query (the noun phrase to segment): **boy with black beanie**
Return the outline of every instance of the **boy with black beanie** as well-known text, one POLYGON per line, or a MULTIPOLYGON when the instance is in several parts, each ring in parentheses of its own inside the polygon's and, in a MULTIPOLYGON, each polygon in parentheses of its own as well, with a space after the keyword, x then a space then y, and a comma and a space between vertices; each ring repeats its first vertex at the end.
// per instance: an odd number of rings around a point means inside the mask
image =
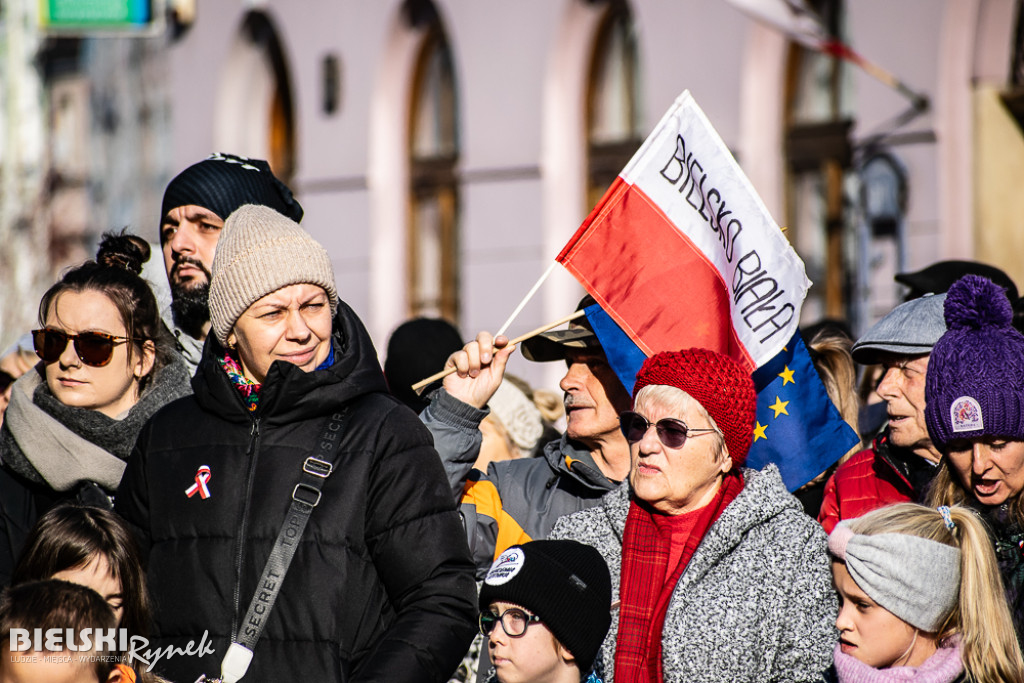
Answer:
POLYGON ((600 683, 599 673, 594 671, 595 660, 611 622, 611 580, 605 561, 594 547, 570 540, 539 540, 508 548, 495 560, 483 582, 479 596, 481 632, 486 636, 494 668, 488 681, 504 683, 600 683))

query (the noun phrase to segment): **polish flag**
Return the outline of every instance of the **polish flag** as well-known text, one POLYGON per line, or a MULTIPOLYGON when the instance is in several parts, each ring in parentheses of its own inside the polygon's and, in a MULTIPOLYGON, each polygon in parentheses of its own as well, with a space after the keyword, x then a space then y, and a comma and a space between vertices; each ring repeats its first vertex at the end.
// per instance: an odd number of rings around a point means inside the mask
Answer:
POLYGON ((812 49, 824 51, 829 43, 833 42, 817 14, 802 0, 725 0, 730 4, 757 21, 766 24, 783 33, 792 40, 812 49))
POLYGON ((729 355, 752 371, 777 355, 797 330, 800 310, 810 284, 801 262, 728 149, 687 90, 675 102, 557 257, 625 332, 648 356, 660 351, 702 346, 729 355))
POLYGON ((912 89, 895 75, 856 52, 847 44, 829 34, 818 15, 802 0, 726 0, 726 2, 760 23, 771 27, 804 46, 838 59, 846 60, 887 86, 896 90, 911 101, 915 112, 924 112, 930 105, 928 96, 912 89))

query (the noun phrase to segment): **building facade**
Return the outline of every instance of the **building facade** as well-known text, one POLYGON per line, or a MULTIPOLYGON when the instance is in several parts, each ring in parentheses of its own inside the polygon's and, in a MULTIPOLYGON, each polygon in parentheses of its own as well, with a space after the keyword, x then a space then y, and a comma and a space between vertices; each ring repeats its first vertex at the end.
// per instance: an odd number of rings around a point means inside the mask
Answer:
MULTIPOLYGON (((948 258, 978 259, 997 265, 1024 285, 1024 233, 1017 228, 1024 149, 1015 96, 1023 76, 1019 0, 815 0, 808 2, 827 31, 905 84, 910 94, 885 84, 870 70, 810 49, 740 7, 784 5, 764 0, 522 0, 513 3, 473 0, 207 0, 171 3, 167 28, 151 39, 83 37, 74 87, 48 76, 38 88, 48 127, 40 133, 42 174, 52 173, 60 92, 79 87, 85 107, 77 135, 87 135, 81 175, 92 234, 122 221, 155 242, 161 185, 186 166, 218 150, 265 158, 293 188, 307 212, 302 224, 326 246, 334 262, 340 293, 366 321, 381 353, 391 330, 412 315, 442 315, 457 323, 466 338, 505 322, 671 102, 686 88, 691 91, 803 258, 814 286, 804 309, 805 323, 832 316, 861 331, 900 299, 892 274, 948 258), (99 93, 119 93, 105 111, 99 93)), ((571 313, 583 290, 558 267, 508 329, 519 334, 571 313)), ((552 387, 561 371, 519 361, 513 372, 552 387)), ((10 140, 0 152, 0 165, 10 174, 10 140)), ((18 3, 6 2, 5 32, 18 3)))

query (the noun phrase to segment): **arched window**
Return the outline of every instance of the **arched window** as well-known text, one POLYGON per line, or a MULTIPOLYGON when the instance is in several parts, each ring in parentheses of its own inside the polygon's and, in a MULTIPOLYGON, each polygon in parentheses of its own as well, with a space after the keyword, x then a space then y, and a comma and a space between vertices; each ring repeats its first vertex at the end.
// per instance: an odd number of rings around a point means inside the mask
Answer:
POLYGON ((285 53, 271 19, 265 13, 253 10, 246 14, 225 65, 219 90, 214 146, 219 150, 266 159, 276 175, 289 183, 295 170, 295 119, 291 80, 285 53))
POLYGON ((607 10, 602 20, 595 40, 588 81, 587 102, 587 133, 588 149, 587 208, 594 206, 643 141, 641 114, 639 107, 639 70, 636 32, 629 7, 625 0, 593 0, 597 3, 607 5, 607 10))
POLYGON ((1011 88, 1017 89, 1024 88, 1024 1, 1016 0, 1014 12, 1015 19, 1009 79, 1011 88))
MULTIPOLYGON (((845 209, 843 197, 845 176, 851 166, 850 126, 843 94, 847 91, 845 62, 793 43, 790 48, 786 98, 786 151, 788 175, 786 186, 786 219, 790 240, 804 261, 809 277, 816 285, 809 292, 803 308, 803 320, 812 321, 825 317, 847 319, 852 290, 851 270, 853 249, 849 246, 853 232, 847 227, 855 219, 845 209)), ((816 11, 832 35, 841 36, 843 0, 812 0, 808 3, 816 11)))
POLYGON ((459 155, 457 90, 450 48, 436 8, 427 0, 410 1, 404 5, 405 16, 413 27, 425 31, 416 66, 411 100, 409 148, 410 162, 410 211, 408 249, 408 288, 409 316, 443 317, 457 324, 459 317, 459 277, 458 192, 456 169, 459 155))

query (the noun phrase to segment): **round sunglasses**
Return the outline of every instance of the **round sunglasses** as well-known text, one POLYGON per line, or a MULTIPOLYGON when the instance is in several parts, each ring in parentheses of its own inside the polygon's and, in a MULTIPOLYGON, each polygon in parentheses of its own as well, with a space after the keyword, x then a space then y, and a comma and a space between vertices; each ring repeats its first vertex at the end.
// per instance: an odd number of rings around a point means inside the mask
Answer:
POLYGON ((532 623, 541 621, 540 617, 527 613, 519 608, 508 608, 500 616, 490 611, 480 612, 479 621, 480 632, 485 636, 489 635, 499 621, 505 633, 510 637, 516 638, 524 635, 528 626, 532 623))
MULTIPOLYGON (((69 340, 73 341, 76 354, 84 364, 94 367, 103 367, 110 362, 115 347, 133 340, 127 337, 110 335, 98 332, 84 332, 77 334, 70 334, 61 330, 45 328, 31 331, 36 354, 46 363, 56 362, 66 349, 69 340)), ((133 341, 144 341, 137 339, 133 341)))
POLYGON ((644 416, 632 411, 626 411, 620 414, 620 430, 629 443, 636 443, 643 439, 650 427, 654 425, 658 437, 662 444, 669 448, 677 449, 682 448, 688 436, 720 431, 713 428, 690 428, 683 421, 673 418, 664 418, 654 423, 649 422, 644 416))

